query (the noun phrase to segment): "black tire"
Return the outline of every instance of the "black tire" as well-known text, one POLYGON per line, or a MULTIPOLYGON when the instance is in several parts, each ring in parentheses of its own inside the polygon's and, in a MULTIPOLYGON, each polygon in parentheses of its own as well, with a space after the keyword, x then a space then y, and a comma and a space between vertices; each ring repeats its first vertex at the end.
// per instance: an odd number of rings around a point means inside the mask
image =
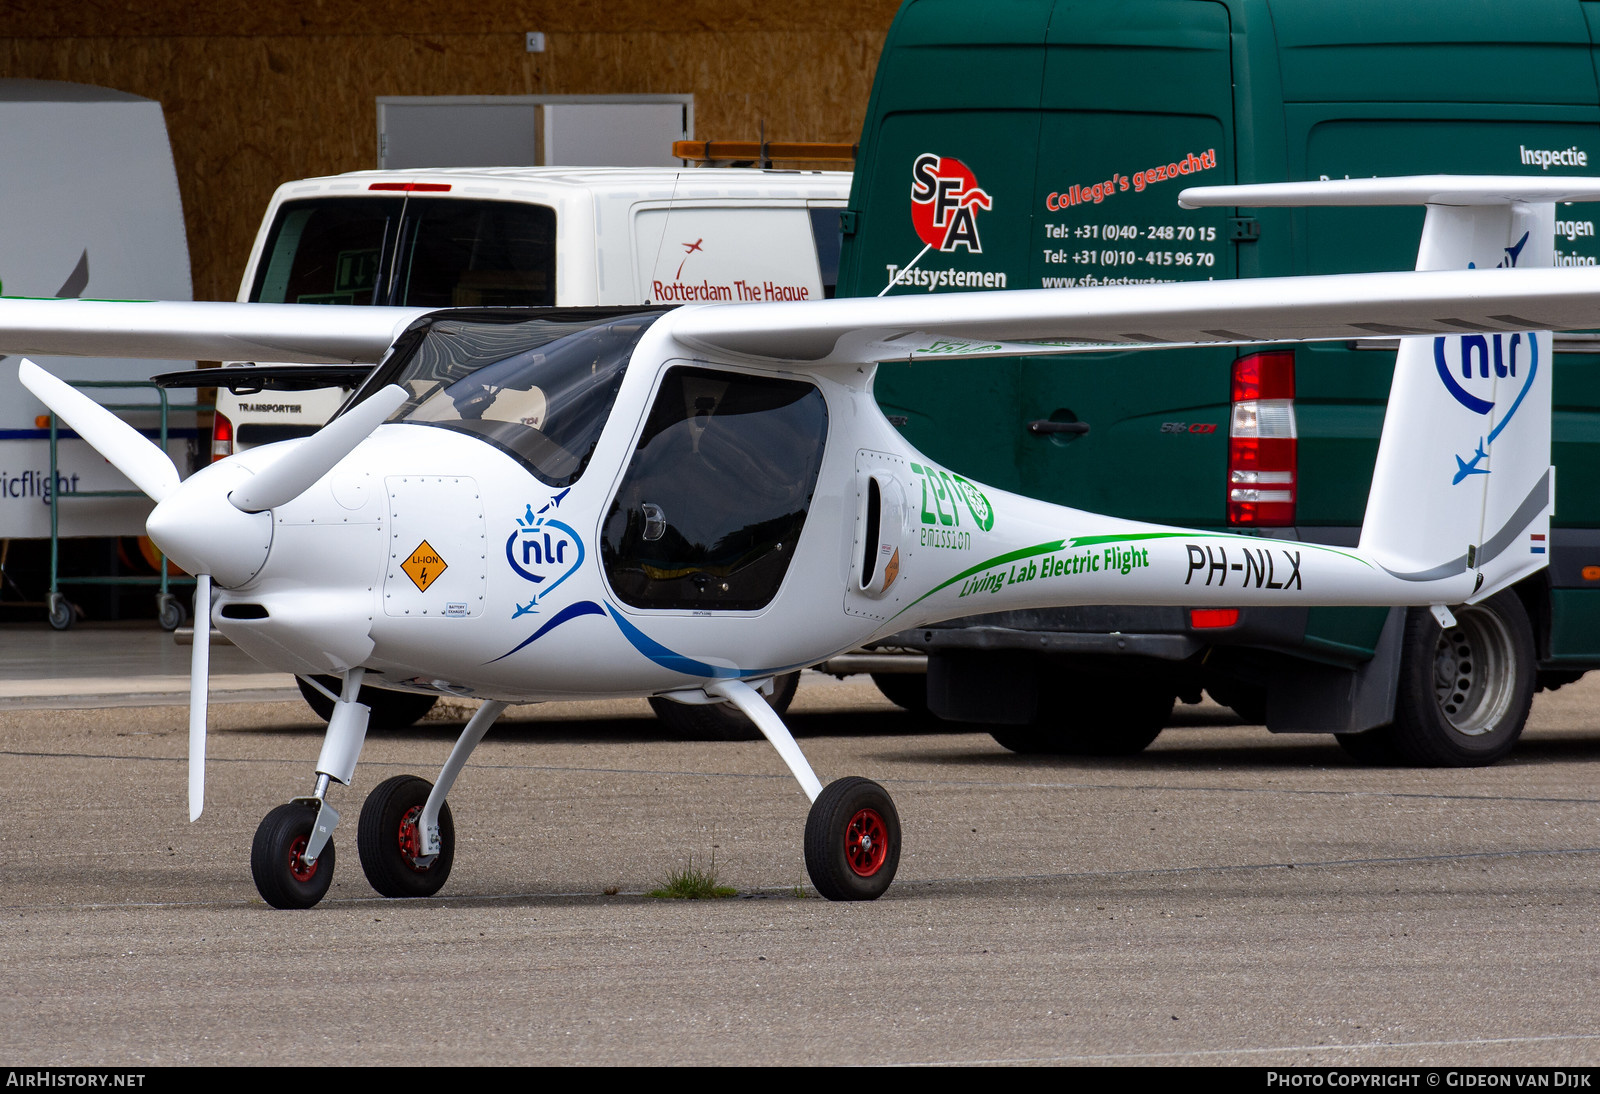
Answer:
MULTIPOLYGON (((438 697, 433 695, 397 691, 363 685, 358 696, 360 702, 370 708, 369 729, 387 731, 406 729, 419 721, 436 705, 438 697)), ((331 719, 335 702, 297 676, 296 683, 303 697, 316 714, 325 721, 331 719)), ((317 675, 315 679, 337 695, 343 684, 337 677, 317 675)))
POLYGON ((877 783, 858 777, 845 777, 827 785, 811 807, 806 823, 804 849, 808 874, 820 894, 830 900, 843 901, 875 900, 885 892, 896 874, 901 850, 901 829, 898 814, 888 793, 877 783))
POLYGON ((257 828, 251 850, 251 871, 258 891, 267 904, 278 909, 301 909, 313 907, 322 899, 330 887, 336 862, 334 843, 330 839, 314 863, 307 865, 299 856, 304 852, 315 822, 316 810, 304 804, 290 803, 279 806, 268 813, 257 828))
POLYGON ((399 775, 382 782, 368 796, 361 810, 357 835, 360 864, 369 882, 380 895, 393 898, 433 896, 446 882, 452 868, 455 842, 452 816, 448 803, 443 804, 439 818, 440 852, 429 865, 419 865, 414 855, 419 839, 416 822, 433 786, 423 778, 399 775))
POLYGON ((1388 740, 1401 760, 1418 766, 1453 767, 1483 766, 1498 761, 1511 751, 1525 726, 1536 681, 1536 649, 1527 611, 1514 591, 1505 590, 1477 605, 1452 608, 1457 625, 1444 633, 1430 611, 1412 608, 1407 615, 1394 723, 1386 727, 1388 740))
POLYGON ((72 605, 64 596, 58 593, 51 593, 48 599, 47 618, 50 626, 56 630, 66 630, 70 628, 75 620, 76 614, 72 605))
POLYGON ((871 679, 881 694, 891 702, 911 713, 919 715, 929 715, 927 692, 927 677, 925 673, 871 673, 871 679))
POLYGON ((1140 753, 1159 736, 1171 715, 1176 696, 1168 687, 1143 681, 1094 682, 1084 677, 1075 677, 1057 693, 1062 697, 1056 707, 1039 715, 1031 724, 989 726, 989 731, 999 745, 1019 754, 1097 756, 1120 756, 1140 753))
MULTIPOLYGON (((761 740, 764 735, 731 701, 712 704, 686 704, 662 697, 650 697, 649 703, 657 716, 675 737, 685 740, 733 741, 761 740)), ((766 697, 768 703, 780 716, 787 710, 796 692, 800 675, 799 671, 775 677, 773 694, 766 697)))

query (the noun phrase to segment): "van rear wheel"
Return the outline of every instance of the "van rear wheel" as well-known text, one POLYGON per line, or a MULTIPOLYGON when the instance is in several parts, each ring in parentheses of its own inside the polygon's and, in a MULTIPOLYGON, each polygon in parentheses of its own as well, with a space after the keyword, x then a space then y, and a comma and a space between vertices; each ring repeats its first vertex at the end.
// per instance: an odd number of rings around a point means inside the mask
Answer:
POLYGON ((1428 609, 1414 608, 1407 612, 1394 723, 1338 742, 1349 755, 1365 763, 1399 762, 1418 766, 1447 767, 1483 766, 1498 761, 1511 751, 1524 728, 1536 682, 1536 654, 1531 625, 1525 607, 1515 593, 1507 589, 1479 604, 1452 608, 1456 626, 1444 631, 1428 609))

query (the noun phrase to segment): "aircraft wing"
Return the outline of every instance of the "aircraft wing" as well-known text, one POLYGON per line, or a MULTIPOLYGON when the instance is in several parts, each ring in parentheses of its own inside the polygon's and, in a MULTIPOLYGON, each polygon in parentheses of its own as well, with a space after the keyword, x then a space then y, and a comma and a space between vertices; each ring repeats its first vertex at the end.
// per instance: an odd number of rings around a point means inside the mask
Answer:
POLYGON ((1600 327, 1600 267, 1543 269, 1491 269, 1332 275, 1126 286, 911 295, 801 303, 717 304, 683 309, 670 317, 672 335, 686 345, 760 362, 850 366, 880 361, 972 358, 1099 351, 1126 347, 1307 341, 1525 330, 1570 330, 1600 327))
POLYGON ((159 302, 0 298, 0 353, 90 357, 256 361, 312 364, 375 363, 410 323, 431 309, 327 305, 299 305, 214 302, 159 302))

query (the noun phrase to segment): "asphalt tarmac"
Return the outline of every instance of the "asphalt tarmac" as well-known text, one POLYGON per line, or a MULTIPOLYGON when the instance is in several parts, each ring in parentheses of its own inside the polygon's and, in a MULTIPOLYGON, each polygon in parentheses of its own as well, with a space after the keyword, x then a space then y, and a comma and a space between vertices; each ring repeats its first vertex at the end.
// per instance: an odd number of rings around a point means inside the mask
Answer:
POLYGON ((268 809, 309 789, 319 725, 300 701, 252 701, 287 694, 287 681, 238 663, 227 674, 249 678, 213 705, 207 811, 193 826, 185 821, 183 651, 131 632, 104 643, 115 670, 77 656, 44 686, 15 667, 56 637, 30 628, 0 628, 12 665, 0 682, 0 919, 7 990, 0 994, 0 1065, 359 1064, 919 1064, 1571 1065, 1600 1063, 1600 924, 1594 911, 1600 882, 1600 680, 1538 697, 1529 731, 1509 763, 1468 772, 1357 768, 1326 738, 1270 735, 1209 704, 1186 708, 1147 753, 1115 761, 1019 758, 981 734, 938 731, 884 702, 866 680, 806 676, 789 722, 823 779, 858 773, 884 782, 905 820, 904 853, 895 886, 875 904, 830 904, 809 889, 800 848, 806 800, 767 744, 664 741, 644 702, 516 708, 482 745, 451 796, 458 842, 455 870, 441 895, 417 902, 379 899, 362 877, 353 834, 362 796, 382 778, 408 771, 432 777, 470 708, 454 704, 408 732, 370 735, 354 787, 336 791, 338 863, 330 897, 309 912, 274 911, 258 899, 248 869, 250 836, 268 809), (735 898, 684 903, 645 896, 676 866, 712 864, 735 898), (172 686, 139 691, 138 674, 172 677, 172 686))

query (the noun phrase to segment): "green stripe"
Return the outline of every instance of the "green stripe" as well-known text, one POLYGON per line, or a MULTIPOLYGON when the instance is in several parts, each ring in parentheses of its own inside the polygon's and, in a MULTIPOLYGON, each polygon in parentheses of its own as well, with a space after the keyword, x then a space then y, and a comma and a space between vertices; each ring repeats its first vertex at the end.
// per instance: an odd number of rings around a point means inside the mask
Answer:
POLYGON ((1280 546, 1290 543, 1299 548, 1330 553, 1359 562, 1371 569, 1371 563, 1357 555, 1331 547, 1294 541, 1284 541, 1222 533, 1159 532, 1118 535, 1085 536, 1049 542, 995 556, 963 571, 929 590, 891 617, 896 618, 921 602, 948 587, 980 572, 1023 559, 1057 551, 1104 544, 1179 538, 1186 539, 1224 539, 1238 543, 1258 542, 1265 547, 1280 546))
POLYGON ((1018 560, 1063 549, 1068 541, 1058 540, 1043 544, 1021 549, 991 558, 958 574, 928 591, 897 613, 895 617, 943 589, 976 573, 1018 560))

